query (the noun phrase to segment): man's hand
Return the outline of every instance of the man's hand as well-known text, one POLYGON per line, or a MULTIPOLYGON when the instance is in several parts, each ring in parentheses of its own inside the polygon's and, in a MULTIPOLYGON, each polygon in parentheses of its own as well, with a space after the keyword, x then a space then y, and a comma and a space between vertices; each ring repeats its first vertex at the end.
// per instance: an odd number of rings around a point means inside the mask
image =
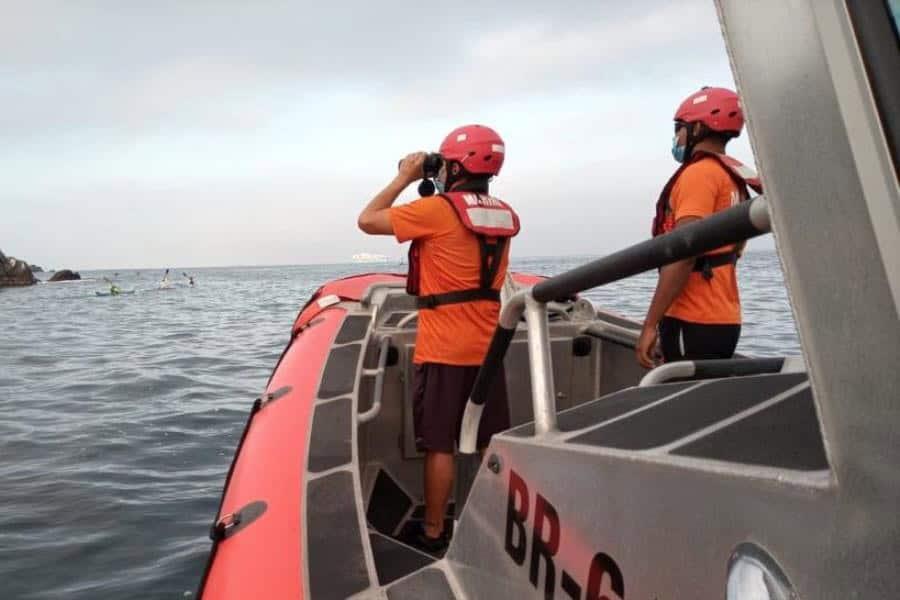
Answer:
POLYGON ((418 152, 407 155, 400 163, 398 177, 402 178, 407 185, 413 182, 423 178, 424 174, 423 168, 425 159, 427 155, 425 152, 418 152))
POLYGON ((656 352, 656 345, 658 337, 656 326, 649 327, 645 324, 642 330, 635 349, 638 362, 644 367, 650 369, 654 368, 659 357, 656 352))
POLYGON ((394 233, 392 224, 390 220, 390 208, 396 199, 410 183, 423 178, 423 170, 426 152, 417 152, 408 155, 400 162, 398 173, 385 189, 378 193, 361 212, 358 218, 358 226, 363 232, 374 235, 390 235, 394 233))

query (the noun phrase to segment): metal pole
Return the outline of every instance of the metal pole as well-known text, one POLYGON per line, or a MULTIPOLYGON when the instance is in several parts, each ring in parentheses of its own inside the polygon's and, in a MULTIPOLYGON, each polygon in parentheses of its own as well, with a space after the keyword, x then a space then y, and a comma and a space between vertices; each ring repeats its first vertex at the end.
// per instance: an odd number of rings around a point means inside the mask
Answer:
POLYGON ((770 231, 769 215, 765 198, 760 196, 677 229, 671 232, 639 243, 536 284, 532 291, 534 298, 542 302, 546 302, 569 297, 579 292, 712 251, 718 248, 738 243, 770 231))
POLYGON ((552 367, 552 360, 546 304, 536 300, 529 293, 526 297, 525 312, 528 328, 528 343, 533 405, 535 434, 540 435, 555 431, 557 427, 554 383, 552 367))
POLYGON ((477 435, 483 410, 493 379, 503 364, 503 360, 514 335, 519 321, 525 308, 527 292, 523 290, 515 294, 502 306, 498 324, 482 365, 477 375, 465 409, 460 430, 459 451, 469 455, 477 451, 477 435))
POLYGON ((375 376, 373 402, 370 408, 364 412, 357 415, 357 419, 359 423, 366 423, 372 420, 380 413, 384 389, 384 378, 388 354, 390 349, 391 337, 386 335, 381 341, 377 367, 374 372, 375 376))

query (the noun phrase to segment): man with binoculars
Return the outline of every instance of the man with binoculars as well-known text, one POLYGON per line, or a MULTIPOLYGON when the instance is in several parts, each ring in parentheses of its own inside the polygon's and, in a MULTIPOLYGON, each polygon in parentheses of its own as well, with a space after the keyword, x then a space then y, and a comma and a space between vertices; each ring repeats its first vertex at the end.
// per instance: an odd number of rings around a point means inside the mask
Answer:
MULTIPOLYGON (((366 234, 395 236, 400 243, 411 241, 407 292, 417 297, 419 312, 414 364, 414 422, 417 446, 425 452, 425 524, 416 541, 421 548, 435 554, 447 547, 449 535, 444 530, 444 518, 454 476, 454 451, 465 406, 498 320, 501 288, 507 271, 510 239, 519 232, 519 218, 509 206, 488 194, 490 179, 499 173, 505 158, 504 142, 494 130, 480 125, 468 125, 450 132, 441 145, 439 154, 412 153, 400 162, 398 175, 362 210, 357 223, 366 234), (395 200, 408 185, 421 179, 420 198, 408 204, 391 208, 395 200), (434 197, 434 186, 440 193, 434 197)), ((483 413, 478 436, 478 448, 485 449, 492 435, 510 426, 504 373, 497 373, 483 413)))

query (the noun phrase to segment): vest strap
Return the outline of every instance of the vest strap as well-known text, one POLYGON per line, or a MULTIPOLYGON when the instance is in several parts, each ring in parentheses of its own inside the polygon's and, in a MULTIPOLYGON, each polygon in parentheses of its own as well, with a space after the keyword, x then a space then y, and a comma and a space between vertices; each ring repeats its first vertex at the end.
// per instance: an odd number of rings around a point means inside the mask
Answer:
POLYGON ((433 309, 439 306, 451 304, 463 303, 482 300, 487 300, 501 302, 500 290, 480 288, 474 288, 466 290, 460 290, 449 292, 416 297, 416 305, 418 309, 433 309))
POLYGON ((696 258, 692 270, 694 272, 701 272, 704 278, 708 281, 713 278, 713 274, 712 269, 723 266, 736 264, 739 257, 737 252, 732 251, 730 252, 721 253, 710 255, 704 255, 696 258))

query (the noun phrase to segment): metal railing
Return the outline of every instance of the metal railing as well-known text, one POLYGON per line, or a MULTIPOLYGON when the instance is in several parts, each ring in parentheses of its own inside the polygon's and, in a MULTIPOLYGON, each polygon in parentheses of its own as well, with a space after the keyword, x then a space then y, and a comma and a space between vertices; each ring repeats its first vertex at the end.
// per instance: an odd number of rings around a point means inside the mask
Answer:
POLYGON ((460 452, 473 454, 477 449, 477 432, 493 378, 498 373, 523 313, 527 322, 535 436, 544 436, 557 431, 555 397, 546 302, 572 297, 581 292, 724 247, 770 232, 769 212, 765 197, 759 197, 678 228, 671 232, 645 241, 540 282, 531 288, 517 292, 503 305, 497 327, 476 380, 464 413, 460 434, 460 452))
POLYGON ((381 409, 384 389, 384 378, 391 342, 391 336, 386 336, 381 339, 377 365, 376 369, 364 369, 362 373, 365 376, 375 376, 374 391, 372 404, 368 410, 357 414, 357 421, 360 423, 366 423, 373 420, 379 413, 381 409))

